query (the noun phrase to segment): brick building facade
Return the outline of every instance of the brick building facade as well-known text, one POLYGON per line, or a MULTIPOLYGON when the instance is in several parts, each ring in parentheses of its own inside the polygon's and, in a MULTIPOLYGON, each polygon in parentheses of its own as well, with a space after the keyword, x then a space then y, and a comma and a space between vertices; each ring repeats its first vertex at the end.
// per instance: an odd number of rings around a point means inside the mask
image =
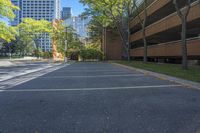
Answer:
MULTIPOLYGON (((174 60, 181 59, 181 21, 179 17, 176 12, 176 10, 173 4, 173 0, 150 0, 151 2, 147 8, 147 13, 146 34, 148 46, 148 60, 157 60, 161 59, 166 60, 174 60)), ((191 7, 187 20, 187 39, 188 55, 189 59, 194 60, 200 60, 200 0, 192 0, 191 7)), ((131 49, 130 52, 132 58, 139 59, 143 59, 143 45, 142 28, 138 17, 136 15, 130 22, 131 35, 130 40, 131 49)), ((111 47, 109 55, 113 55, 115 52, 113 43, 116 43, 115 47, 119 47, 119 42, 121 41, 116 42, 111 40, 110 41, 107 39, 107 47, 111 47)), ((144 11, 141 11, 140 18, 143 19, 144 17, 144 11)), ((184 0, 180 4, 183 10, 184 7, 184 0)), ((120 39, 121 38, 118 36, 114 37, 120 39)), ((110 35, 106 38, 110 38, 111 35, 107 34, 110 35)), ((121 54, 117 56, 122 56, 121 54)), ((107 57, 108 59, 111 57, 107 57)))

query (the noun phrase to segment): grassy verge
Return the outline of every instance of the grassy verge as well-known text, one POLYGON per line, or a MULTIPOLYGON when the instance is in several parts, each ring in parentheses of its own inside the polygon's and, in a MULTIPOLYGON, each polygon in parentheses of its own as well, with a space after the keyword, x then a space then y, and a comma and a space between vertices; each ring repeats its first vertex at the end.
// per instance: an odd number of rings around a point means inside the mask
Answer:
POLYGON ((168 64, 152 63, 148 63, 146 64, 142 62, 136 61, 126 62, 128 61, 112 61, 113 63, 117 63, 129 66, 146 70, 150 71, 164 74, 180 78, 197 82, 200 82, 200 66, 195 66, 191 67, 190 66, 188 70, 183 70, 181 67, 181 65, 173 64, 168 64))

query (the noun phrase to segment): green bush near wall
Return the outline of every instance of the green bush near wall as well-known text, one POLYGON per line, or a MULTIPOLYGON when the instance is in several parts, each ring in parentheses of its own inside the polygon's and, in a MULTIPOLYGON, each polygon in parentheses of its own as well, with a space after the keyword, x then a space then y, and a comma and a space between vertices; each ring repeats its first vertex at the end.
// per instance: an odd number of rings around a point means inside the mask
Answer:
POLYGON ((103 60, 103 54, 100 50, 92 48, 88 48, 86 49, 82 49, 80 52, 80 56, 81 56, 83 60, 103 60))

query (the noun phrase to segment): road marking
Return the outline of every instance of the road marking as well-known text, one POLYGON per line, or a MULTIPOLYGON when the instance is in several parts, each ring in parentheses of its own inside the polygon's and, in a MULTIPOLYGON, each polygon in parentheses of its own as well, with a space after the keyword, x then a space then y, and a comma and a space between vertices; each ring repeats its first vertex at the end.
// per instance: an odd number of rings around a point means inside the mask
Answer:
POLYGON ((98 77, 102 78, 107 77, 131 77, 144 76, 144 74, 126 74, 124 75, 99 75, 91 76, 87 75, 83 76, 85 75, 81 76, 53 76, 49 77, 51 76, 47 77, 48 76, 44 77, 46 76, 40 77, 37 78, 44 79, 49 79, 64 78, 97 78, 95 77, 99 78, 98 77))
POLYGON ((5 88, 5 86, 0 86, 0 90, 1 89, 5 88))
POLYGON ((141 89, 156 88, 165 88, 176 87, 180 87, 183 85, 155 85, 153 86, 139 86, 123 87, 113 87, 97 88, 76 88, 72 89, 74 88, 66 89, 26 89, 10 90, 0 90, 0 92, 51 92, 66 91, 91 91, 106 90, 119 90, 134 89, 141 89))
POLYGON ((68 69, 64 70, 60 70, 56 72, 61 73, 67 72, 65 73, 70 72, 132 72, 128 70, 98 70, 84 69, 76 69, 78 70, 72 69, 68 69))
MULTIPOLYGON (((35 72, 34 75, 36 76, 32 77, 24 76, 24 75, 16 77, 15 78, 4 81, 1 81, 0 84, 4 85, 4 88, 0 88, 2 92, 2 90, 4 91, 6 89, 12 88, 13 87, 24 83, 37 78, 44 75, 49 73, 60 69, 66 66, 67 65, 62 65, 64 66, 57 66, 49 68, 48 69, 44 71, 42 70, 35 72)), ((25 75, 29 75, 33 74, 33 73, 29 73, 25 75)))

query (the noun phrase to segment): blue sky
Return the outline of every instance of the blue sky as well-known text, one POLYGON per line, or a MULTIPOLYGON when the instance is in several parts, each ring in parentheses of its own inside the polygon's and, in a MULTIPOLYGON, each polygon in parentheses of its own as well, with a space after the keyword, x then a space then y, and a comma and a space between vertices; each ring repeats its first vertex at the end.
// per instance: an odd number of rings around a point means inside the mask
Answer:
MULTIPOLYGON (((73 16, 77 16, 81 14, 84 10, 85 7, 80 3, 79 4, 79 0, 61 0, 61 7, 71 7, 72 9, 73 16)), ((7 19, 3 19, 5 21, 7 22, 7 19)), ((0 18, 1 21, 2 19, 2 18, 0 18)))
POLYGON ((81 14, 84 10, 84 6, 80 3, 79 4, 79 0, 61 0, 61 7, 72 7, 72 10, 73 16, 77 16, 81 14))

